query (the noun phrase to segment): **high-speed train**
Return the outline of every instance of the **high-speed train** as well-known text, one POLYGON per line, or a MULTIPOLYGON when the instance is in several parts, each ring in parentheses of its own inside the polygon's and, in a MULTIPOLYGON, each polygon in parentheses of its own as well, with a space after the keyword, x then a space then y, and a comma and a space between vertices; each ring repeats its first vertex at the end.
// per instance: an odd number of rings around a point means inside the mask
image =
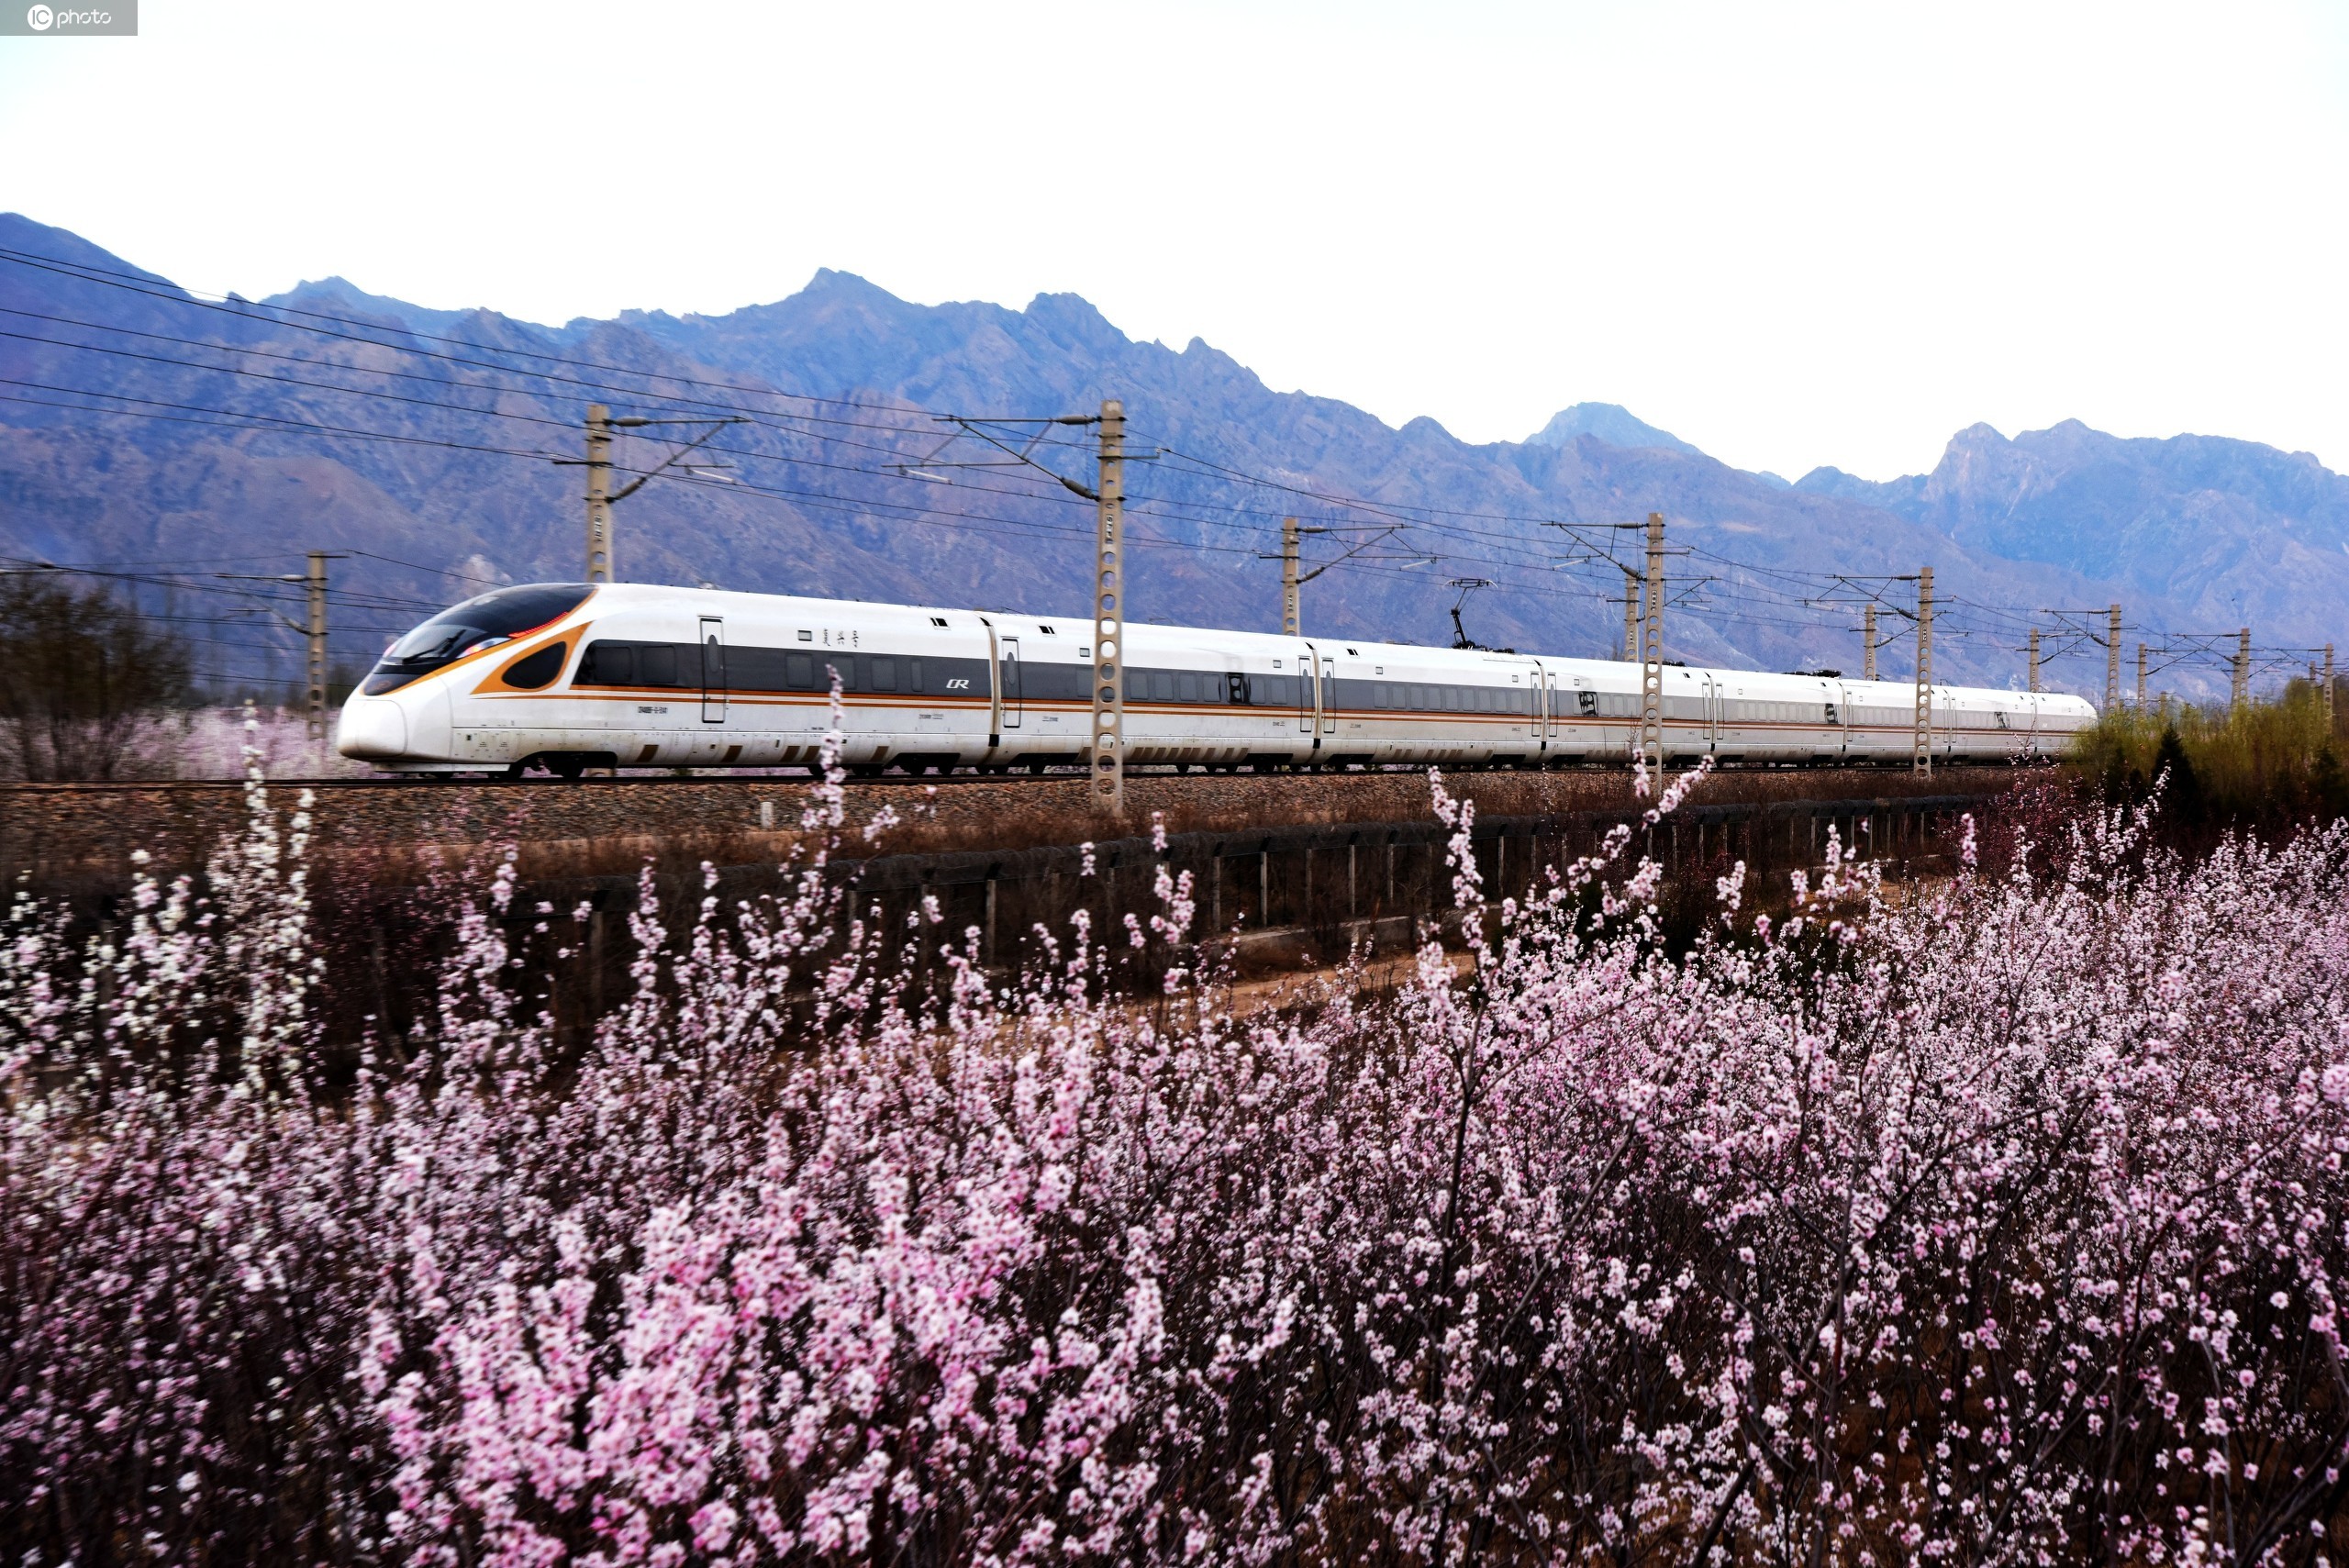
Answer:
MULTIPOLYGON (((1042 769, 1085 761, 1091 717, 1090 620, 625 584, 504 587, 446 610, 396 640, 341 711, 339 750, 387 770, 419 773, 546 772, 574 777, 591 769, 762 767, 815 762, 829 720, 829 692, 836 674, 846 711, 841 762, 854 772, 1042 769)), ((1129 764, 1255 770, 1408 763, 1528 766, 1628 758, 1639 728, 1641 670, 1623 662, 1131 624, 1126 628, 1125 735, 1129 764)), ((1914 686, 1909 684, 1674 666, 1664 669, 1664 749, 1668 759, 1755 763, 1908 762, 1913 754, 1914 686)), ((2097 719, 2090 704, 2067 695, 1935 685, 1930 711, 1936 760, 1991 760, 2054 749, 2097 719)))

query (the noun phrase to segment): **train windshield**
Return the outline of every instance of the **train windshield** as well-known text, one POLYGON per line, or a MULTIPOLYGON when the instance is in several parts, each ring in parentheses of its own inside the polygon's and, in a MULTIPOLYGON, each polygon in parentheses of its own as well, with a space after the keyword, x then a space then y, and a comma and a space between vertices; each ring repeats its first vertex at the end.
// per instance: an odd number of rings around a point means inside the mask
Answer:
POLYGON ((408 632, 395 642, 362 686, 366 695, 382 695, 447 665, 468 653, 543 627, 577 608, 594 590, 590 584, 540 584, 499 589, 448 609, 408 632))

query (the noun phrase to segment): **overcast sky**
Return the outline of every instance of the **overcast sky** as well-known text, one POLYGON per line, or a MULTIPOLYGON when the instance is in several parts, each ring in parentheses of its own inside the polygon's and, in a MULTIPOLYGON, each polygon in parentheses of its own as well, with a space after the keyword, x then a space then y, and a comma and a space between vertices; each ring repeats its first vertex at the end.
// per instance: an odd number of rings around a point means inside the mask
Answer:
POLYGON ((1280 387, 1345 398, 1396 424, 1426 414, 1469 440, 1520 439, 1572 402, 1615 401, 1732 463, 1795 475, 1823 463, 1877 478, 1931 468, 1952 431, 1982 419, 2010 434, 2073 417, 2128 436, 2198 431, 2258 439, 2349 468, 2349 6, 2316 5, 1797 5, 1154 4, 1117 7, 930 4, 338 5, 145 0, 138 39, 0 38, 0 202, 197 288, 260 295, 330 273, 408 300, 556 321, 633 306, 716 312, 785 295, 830 265, 924 303, 1080 292, 1134 337, 1214 343, 1280 387))

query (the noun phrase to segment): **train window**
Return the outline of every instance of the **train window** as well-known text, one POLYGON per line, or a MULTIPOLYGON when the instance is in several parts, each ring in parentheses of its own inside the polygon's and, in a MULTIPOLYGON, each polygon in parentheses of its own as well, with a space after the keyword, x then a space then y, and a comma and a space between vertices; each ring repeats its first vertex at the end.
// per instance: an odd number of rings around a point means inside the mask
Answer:
POLYGON ((648 644, 638 649, 639 679, 641 684, 658 686, 674 686, 677 684, 675 647, 669 644, 648 644))
POLYGON ((782 650, 738 646, 729 650, 728 666, 729 684, 732 690, 741 692, 775 692, 787 689, 786 657, 782 650))
POLYGON ((892 656, 876 655, 870 657, 872 689, 883 692, 895 692, 897 688, 896 661, 892 656))
POLYGON ((1590 690, 1578 690, 1576 694, 1578 711, 1582 717, 1596 717, 1598 711, 1598 694, 1590 690))
POLYGON ((635 649, 606 640, 589 644, 573 684, 628 685, 634 684, 636 673, 635 649))
POLYGON ((495 641, 541 628, 576 609, 595 590, 588 584, 529 584, 496 590, 450 608, 407 632, 389 649, 362 687, 369 694, 386 693, 495 641))
POLYGON ((817 683, 812 655, 802 653, 791 653, 785 661, 785 678, 787 690, 813 690, 817 683))
POLYGON ((921 659, 909 658, 906 662, 906 690, 916 693, 926 692, 921 659))
POLYGON ((503 675, 504 684, 511 687, 528 690, 540 689, 551 684, 560 673, 568 651, 568 644, 558 642, 534 651, 507 667, 503 675))
POLYGON ((1838 715, 1838 709, 1835 704, 1831 703, 1826 705, 1824 709, 1825 722, 1830 725, 1838 725, 1842 722, 1838 715))

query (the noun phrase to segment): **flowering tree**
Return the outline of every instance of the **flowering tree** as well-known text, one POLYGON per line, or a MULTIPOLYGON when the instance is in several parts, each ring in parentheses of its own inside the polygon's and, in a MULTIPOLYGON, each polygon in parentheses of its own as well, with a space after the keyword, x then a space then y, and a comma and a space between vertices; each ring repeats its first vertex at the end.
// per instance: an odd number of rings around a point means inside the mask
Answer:
MULTIPOLYGON (((786 893, 664 929, 643 901, 635 992, 582 1053, 559 1050, 510 936, 510 863, 465 917, 420 1054, 373 1057, 351 1088, 313 1071, 301 814, 282 840, 257 792, 253 835, 196 887, 142 885, 126 929, 93 946, 20 897, 0 965, 0 1551, 29 1562, 206 1558, 440 1562, 2312 1562, 2334 1549, 2349 1415, 2338 1329, 2349 1089, 2349 830, 2186 862, 2147 849, 2142 812, 2073 817, 2061 850, 1893 898, 1835 846, 1776 918, 1745 914, 1742 868, 1722 879, 1717 934, 1671 952, 1635 828, 1519 890, 1486 890, 1467 851, 1471 812, 1435 783, 1471 965, 1464 976, 1433 941, 1389 1003, 1339 980, 1302 1016, 1240 1016, 1193 941, 1188 881, 1162 873, 1156 918, 1039 932, 1044 961, 999 974, 928 908, 899 928, 844 902, 813 849, 786 893), (1106 983, 1115 954, 1155 946, 1174 958, 1162 997, 1122 996, 1106 983)), ((810 794, 807 842, 839 835, 838 775, 810 794)))

